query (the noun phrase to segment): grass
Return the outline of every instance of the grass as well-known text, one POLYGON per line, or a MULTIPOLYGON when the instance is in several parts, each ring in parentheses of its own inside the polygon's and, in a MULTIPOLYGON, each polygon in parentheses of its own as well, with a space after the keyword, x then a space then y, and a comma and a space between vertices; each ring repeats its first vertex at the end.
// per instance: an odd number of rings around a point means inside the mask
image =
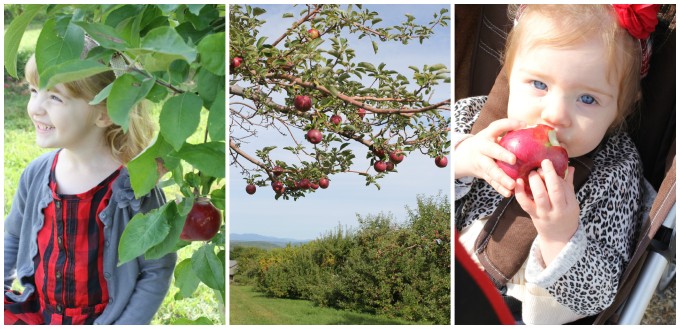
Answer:
MULTIPOLYGON (((26 112, 26 107, 29 97, 28 88, 21 83, 12 82, 5 88, 4 97, 4 211, 5 218, 9 212, 19 179, 23 170, 29 162, 49 150, 42 149, 35 145, 35 132, 26 112)), ((224 310, 219 308, 217 300, 212 290, 203 284, 200 285, 192 298, 175 300, 174 296, 179 290, 174 284, 174 277, 169 292, 159 310, 152 320, 152 324, 170 324, 180 318, 195 320, 202 316, 217 324, 225 324, 224 310)), ((28 30, 19 49, 29 51, 32 44, 34 47, 39 31, 39 26, 28 30)), ((187 140, 192 143, 202 142, 207 119, 206 111, 202 111, 201 122, 196 133, 187 140)), ((200 247, 200 243, 195 243, 178 251, 178 262, 191 257, 194 251, 200 247)), ((180 194, 177 185, 163 188, 169 200, 174 199, 176 195, 180 194)), ((161 107, 155 107, 152 113, 157 120, 161 107)), ((185 172, 190 169, 186 167, 185 172)))
POLYGON ((290 325, 382 325, 417 324, 398 319, 392 319, 374 315, 314 306, 312 302, 304 300, 299 300, 272 298, 267 297, 260 293, 255 291, 253 286, 230 284, 230 325, 265 325, 269 324, 290 325))

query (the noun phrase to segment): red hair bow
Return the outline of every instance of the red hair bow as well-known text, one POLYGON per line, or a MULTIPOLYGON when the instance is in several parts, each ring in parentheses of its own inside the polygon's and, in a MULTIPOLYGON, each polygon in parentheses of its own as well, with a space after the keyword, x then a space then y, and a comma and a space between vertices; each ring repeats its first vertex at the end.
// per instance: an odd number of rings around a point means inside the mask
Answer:
POLYGON ((614 4, 613 6, 616 11, 620 24, 634 37, 638 39, 646 39, 654 31, 658 21, 657 16, 660 6, 659 4, 614 4))

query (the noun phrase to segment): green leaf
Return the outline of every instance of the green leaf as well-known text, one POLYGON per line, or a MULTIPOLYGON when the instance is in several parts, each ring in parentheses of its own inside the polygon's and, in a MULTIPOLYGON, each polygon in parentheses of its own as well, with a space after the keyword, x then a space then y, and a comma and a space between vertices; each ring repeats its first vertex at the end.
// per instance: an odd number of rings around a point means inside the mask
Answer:
POLYGON ((197 48, 200 55, 200 60, 202 67, 219 76, 225 76, 225 32, 220 33, 212 34, 202 39, 197 48))
POLYGON ((204 4, 187 4, 189 11, 195 15, 199 15, 201 11, 201 9, 206 5, 204 4))
POLYGON ((192 320, 184 318, 180 318, 176 320, 175 320, 170 324, 175 325, 213 325, 214 323, 209 319, 205 317, 201 316, 195 320, 192 320))
POLYGON ((174 271, 175 285, 179 289, 179 293, 182 297, 187 298, 191 297, 194 292, 197 288, 200 283, 200 280, 193 271, 191 265, 191 259, 187 258, 177 264, 174 271))
POLYGON ((111 68, 102 64, 95 60, 86 60, 74 59, 47 68, 41 75, 41 85, 45 84, 44 88, 48 90, 60 83, 64 83, 79 80, 104 72, 111 70, 111 68))
POLYGON ((107 102, 108 113, 112 121, 122 127, 126 132, 128 128, 129 113, 133 107, 140 101, 145 98, 155 82, 154 78, 141 81, 131 74, 124 74, 113 82, 107 102))
POLYGON ((211 201, 215 207, 222 210, 226 210, 226 202, 225 204, 226 196, 225 186, 223 186, 219 189, 214 190, 210 193, 210 197, 211 201))
POLYGON ((220 92, 224 92, 225 88, 225 81, 224 76, 220 76, 216 75, 205 69, 200 69, 196 75, 195 78, 197 86, 197 90, 199 95, 203 100, 204 106, 211 107, 217 96, 220 92))
POLYGON ((192 255, 191 262, 192 268, 194 272, 204 284, 213 289, 219 290, 221 291, 225 289, 225 277, 224 266, 217 256, 214 251, 214 246, 210 244, 204 245, 192 255))
POLYGON ((159 174, 157 170, 157 164, 156 159, 166 155, 167 154, 172 151, 172 147, 160 136, 157 136, 155 141, 146 149, 128 163, 128 167, 130 175, 131 187, 132 187, 136 197, 140 197, 150 192, 156 184, 159 178, 159 174))
POLYGON ((226 136, 225 125, 225 108, 226 106, 225 91, 221 90, 210 108, 210 112, 208 118, 208 131, 211 141, 221 141, 225 140, 226 136))
POLYGON ((378 52, 378 45, 376 41, 372 41, 373 49, 375 54, 379 53, 378 52))
POLYGON ((157 259, 162 257, 169 253, 174 252, 178 249, 178 242, 180 242, 180 236, 183 229, 186 216, 181 216, 178 212, 176 202, 169 202, 170 205, 165 213, 170 227, 169 232, 161 242, 148 249, 145 254, 145 259, 157 259))
POLYGON ((429 69, 430 72, 445 69, 447 69, 447 66, 443 64, 436 64, 432 66, 429 69))
POLYGON ((253 10, 253 16, 258 16, 263 14, 266 13, 266 10, 262 8, 256 7, 253 10))
POLYGON ((126 227, 121 237, 118 248, 119 258, 119 266, 145 253, 151 247, 162 241, 168 233, 170 229, 165 216, 165 212, 171 202, 157 209, 155 209, 146 214, 138 213, 132 218, 126 227))
MULTIPOLYGON (((36 63, 39 76, 42 76, 44 71, 51 67, 70 60, 80 59, 84 43, 84 35, 83 30, 71 23, 68 16, 58 20, 50 19, 44 24, 36 45, 36 63)), ((46 82, 44 78, 40 83, 43 88, 46 82)))
POLYGON ((202 172, 208 175, 219 178, 225 178, 225 142, 209 142, 195 145, 186 143, 175 155, 186 161, 202 172))
POLYGON ((36 15, 45 5, 24 5, 24 12, 10 23, 4 35, 4 64, 7 71, 11 76, 17 78, 16 60, 19 47, 23 36, 27 27, 36 15))
POLYGON ((175 11, 180 5, 178 4, 172 4, 168 5, 158 4, 159 5, 155 5, 164 13, 162 14, 170 14, 170 13, 175 11))
POLYGON ((140 55, 144 68, 150 72, 162 71, 166 71, 172 62, 178 59, 181 59, 191 63, 197 58, 197 50, 187 45, 179 34, 173 28, 166 26, 161 26, 150 31, 142 38, 140 48, 131 48, 129 51, 140 55))
POLYGON ((200 97, 194 94, 188 93, 184 93, 173 97, 167 100, 162 109, 159 120, 160 124, 160 132, 167 142, 172 145, 175 150, 179 150, 189 136, 193 134, 197 128, 200 120, 200 113, 202 106, 202 101, 200 97))
POLYGON ((294 16, 294 14, 290 13, 284 13, 282 16, 282 18, 293 18, 294 16))
POLYGON ((110 93, 111 89, 112 89, 113 83, 112 83, 108 85, 103 89, 94 97, 92 101, 89 102, 89 105, 96 105, 100 103, 105 99, 107 98, 110 93))
POLYGON ((145 98, 155 103, 158 103, 162 101, 166 98, 168 93, 168 89, 165 87, 161 85, 153 83, 155 84, 153 86, 145 98))

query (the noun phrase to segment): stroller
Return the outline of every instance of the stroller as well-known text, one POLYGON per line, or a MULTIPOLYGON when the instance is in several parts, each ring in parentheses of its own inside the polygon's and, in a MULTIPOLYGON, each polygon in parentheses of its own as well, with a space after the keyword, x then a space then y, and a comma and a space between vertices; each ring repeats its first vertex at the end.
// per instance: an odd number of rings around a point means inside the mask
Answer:
MULTIPOLYGON (((675 154, 675 5, 665 5, 669 16, 668 23, 660 22, 655 34, 654 45, 649 74, 642 82, 644 104, 641 112, 645 116, 634 117, 628 122, 629 132, 639 151, 644 165, 644 175, 648 183, 648 191, 645 195, 649 212, 645 217, 633 256, 625 271, 616 297, 611 306, 598 315, 580 320, 577 324, 640 324, 650 301, 655 293, 664 291, 675 277, 675 199, 676 195, 675 186, 676 167, 675 154)), ((502 77, 500 60, 506 37, 512 25, 507 13, 507 5, 455 5, 455 100, 470 96, 491 94, 498 84, 507 83, 502 77)), ((485 323, 485 319, 481 318, 476 323, 485 323)))

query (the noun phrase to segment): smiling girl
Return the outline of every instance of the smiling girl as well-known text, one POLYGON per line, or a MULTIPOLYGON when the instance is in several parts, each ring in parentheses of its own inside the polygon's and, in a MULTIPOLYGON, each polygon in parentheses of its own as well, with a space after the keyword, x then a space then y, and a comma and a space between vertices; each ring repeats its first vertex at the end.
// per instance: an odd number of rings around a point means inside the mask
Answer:
POLYGON ((618 289, 619 279, 632 253, 641 215, 642 173, 640 159, 634 144, 624 131, 623 122, 633 109, 640 92, 640 80, 645 74, 651 47, 646 40, 656 24, 657 5, 521 5, 516 14, 516 24, 508 38, 503 67, 509 83, 507 118, 495 121, 473 136, 470 132, 487 97, 472 97, 455 103, 455 132, 456 224, 463 245, 477 262, 476 241, 486 222, 504 197, 513 198, 530 218, 537 233, 524 264, 501 290, 518 320, 531 324, 561 324, 599 313, 611 304, 618 289), (496 159, 513 164, 516 157, 496 143, 503 133, 541 123, 555 129, 558 139, 571 159, 586 155, 592 158, 594 164, 588 179, 577 192, 574 187, 574 168, 570 167, 565 179, 560 178, 549 160, 544 160, 540 170, 531 173, 527 181, 511 179, 496 164, 496 159), (533 198, 525 193, 525 186, 530 187, 533 198))
MULTIPOLYGON (((141 256, 122 265, 118 265, 118 243, 125 226, 137 212, 147 212, 165 203, 163 192, 158 187, 138 200, 134 196, 125 164, 138 154, 148 145, 153 134, 153 124, 141 106, 132 109, 127 132, 110 120, 105 104, 89 105, 92 99, 116 78, 111 70, 77 81, 60 84, 49 90, 41 89, 34 55, 28 62, 25 70, 30 92, 27 112, 35 127, 36 143, 39 147, 55 149, 32 161, 22 173, 9 215, 5 221, 4 252, 5 324, 148 324, 160 305, 168 290, 177 255, 172 253, 156 260, 148 260, 141 256), (25 289, 20 293, 11 289, 16 278, 25 289)), ((82 58, 97 44, 87 38, 82 58)))

